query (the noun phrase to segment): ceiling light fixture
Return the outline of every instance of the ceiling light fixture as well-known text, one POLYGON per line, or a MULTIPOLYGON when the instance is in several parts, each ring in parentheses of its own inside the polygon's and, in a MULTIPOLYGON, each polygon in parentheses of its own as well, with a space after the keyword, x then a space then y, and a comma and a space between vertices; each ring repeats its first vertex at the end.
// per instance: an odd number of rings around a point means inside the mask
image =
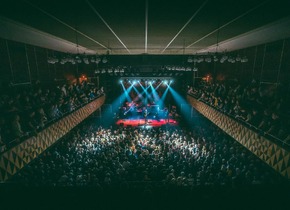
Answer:
POLYGON ((206 55, 202 54, 198 55, 194 55, 194 57, 190 56, 188 57, 187 62, 190 63, 200 63, 204 62, 211 63, 212 61, 216 62, 220 61, 220 63, 225 63, 223 62, 227 61, 230 63, 234 63, 239 62, 243 63, 248 62, 248 58, 245 56, 241 57, 239 54, 229 53, 226 52, 221 54, 213 53, 209 53, 206 55))
POLYGON ((97 55, 90 55, 82 54, 84 55, 78 54, 65 54, 67 55, 59 56, 55 56, 49 57, 47 58, 47 62, 50 64, 55 64, 59 63, 61 64, 65 64, 69 63, 74 65, 75 64, 82 64, 80 63, 88 64, 93 63, 98 64, 101 62, 104 64, 108 63, 108 59, 107 56, 97 55))

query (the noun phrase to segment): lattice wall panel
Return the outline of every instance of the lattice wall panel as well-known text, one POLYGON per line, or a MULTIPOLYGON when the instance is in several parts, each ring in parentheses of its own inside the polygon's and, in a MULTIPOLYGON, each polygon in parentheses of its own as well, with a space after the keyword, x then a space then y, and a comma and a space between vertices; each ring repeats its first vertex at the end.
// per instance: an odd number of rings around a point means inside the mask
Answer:
POLYGON ((266 163, 277 171, 285 177, 290 178, 290 152, 283 148, 252 130, 246 127, 233 119, 209 106, 202 102, 197 100, 191 96, 187 95, 187 99, 192 106, 203 115, 206 117, 244 146, 266 163))
POLYGON ((39 155, 53 144, 59 139, 99 108, 103 104, 105 100, 105 96, 102 96, 69 115, 63 118, 57 122, 37 134, 37 136, 29 138, 20 144, 1 154, 0 157, 0 181, 5 181, 15 174, 27 164, 39 155))

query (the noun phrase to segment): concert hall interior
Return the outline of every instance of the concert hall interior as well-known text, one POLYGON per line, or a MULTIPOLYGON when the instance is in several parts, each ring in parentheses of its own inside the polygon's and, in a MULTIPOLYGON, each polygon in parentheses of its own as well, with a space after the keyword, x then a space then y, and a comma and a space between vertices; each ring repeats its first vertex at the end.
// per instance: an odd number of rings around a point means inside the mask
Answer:
POLYGON ((0 12, 0 209, 7 209, 54 209, 59 208, 96 209, 183 209, 281 209, 284 205, 289 206, 290 188, 290 26, 289 0, 169 0, 83 0, 9 0, 1 1, 0 12))

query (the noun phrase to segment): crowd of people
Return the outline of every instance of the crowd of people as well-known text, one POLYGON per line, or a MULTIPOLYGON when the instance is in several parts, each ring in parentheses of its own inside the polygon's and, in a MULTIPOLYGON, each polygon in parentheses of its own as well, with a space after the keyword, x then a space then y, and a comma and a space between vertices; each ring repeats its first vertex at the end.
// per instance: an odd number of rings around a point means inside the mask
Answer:
POLYGON ((229 115, 257 130, 260 133, 264 135, 270 135, 276 139, 282 140, 285 143, 290 144, 290 135, 289 131, 290 125, 290 112, 288 106, 289 106, 290 98, 289 89, 288 91, 280 85, 270 84, 261 84, 253 79, 250 83, 242 84, 238 81, 216 82, 210 82, 202 81, 194 87, 189 87, 188 92, 199 100, 204 102, 214 107, 220 111, 229 115))
POLYGON ((13 177, 10 182, 31 186, 69 186, 92 187, 101 191, 107 189, 118 189, 139 188, 149 190, 169 188, 173 187, 191 189, 200 186, 225 186, 232 187, 262 185, 269 185, 283 183, 284 179, 272 169, 238 143, 212 124, 208 124, 192 129, 169 126, 146 129, 142 127, 114 127, 106 128, 99 126, 94 122, 84 122, 68 134, 58 143, 43 154, 36 160, 13 177))
POLYGON ((30 136, 37 135, 38 132, 49 124, 60 118, 68 113, 73 111, 84 104, 92 100, 96 97, 103 93, 103 88, 99 89, 93 84, 84 81, 80 83, 46 86, 38 82, 28 87, 21 87, 17 86, 7 88, 0 96, 0 145, 6 148, 30 136))

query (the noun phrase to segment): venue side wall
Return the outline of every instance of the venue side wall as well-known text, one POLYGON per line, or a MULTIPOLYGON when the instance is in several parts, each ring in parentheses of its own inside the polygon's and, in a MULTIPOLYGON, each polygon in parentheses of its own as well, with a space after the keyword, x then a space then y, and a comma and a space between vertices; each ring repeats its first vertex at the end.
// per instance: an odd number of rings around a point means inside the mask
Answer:
POLYGON ((32 137, 17 145, 5 152, 0 155, 0 182, 4 182, 6 181, 37 157, 61 138, 90 115, 102 106, 105 100, 105 94, 97 99, 89 103, 83 107, 75 111, 69 115, 61 119, 42 131, 38 133, 36 137, 32 137))
POLYGON ((192 106, 194 108, 233 138, 266 163, 282 175, 290 179, 290 155, 289 151, 266 138, 260 135, 256 132, 248 128, 235 120, 204 103, 200 101, 189 95, 187 95, 187 100, 192 106))

